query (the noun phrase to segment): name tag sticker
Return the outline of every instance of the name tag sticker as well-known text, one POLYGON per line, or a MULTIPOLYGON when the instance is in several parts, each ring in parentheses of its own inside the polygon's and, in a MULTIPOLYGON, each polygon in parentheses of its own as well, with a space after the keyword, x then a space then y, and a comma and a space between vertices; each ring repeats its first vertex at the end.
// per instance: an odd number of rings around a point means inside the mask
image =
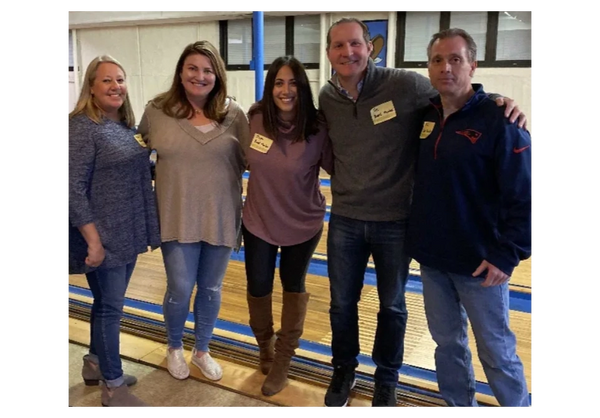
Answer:
POLYGON ((435 126, 435 122, 425 121, 420 135, 420 139, 425 139, 430 135, 433 130, 435 126))
POLYGON ((143 147, 146 148, 147 146, 148 145, 144 142, 141 134, 135 134, 134 137, 139 144, 143 147))
POLYGON ((269 150, 273 143, 273 140, 270 139, 259 134, 255 134, 251 143, 250 148, 251 148, 259 152, 264 153, 266 154, 269 150))
POLYGON ((373 121, 374 125, 387 121, 396 117, 396 112, 392 101, 388 101, 377 106, 371 109, 370 113, 373 121))

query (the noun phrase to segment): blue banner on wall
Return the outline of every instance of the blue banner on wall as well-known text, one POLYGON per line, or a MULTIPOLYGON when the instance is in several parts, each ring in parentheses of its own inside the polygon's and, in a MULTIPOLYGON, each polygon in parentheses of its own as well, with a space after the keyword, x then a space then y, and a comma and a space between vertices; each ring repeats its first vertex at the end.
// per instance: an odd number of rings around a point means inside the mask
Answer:
POLYGON ((368 28, 373 46, 373 50, 371 56, 376 66, 385 67, 387 66, 386 55, 387 57, 387 46, 388 20, 376 20, 374 21, 364 21, 368 28))

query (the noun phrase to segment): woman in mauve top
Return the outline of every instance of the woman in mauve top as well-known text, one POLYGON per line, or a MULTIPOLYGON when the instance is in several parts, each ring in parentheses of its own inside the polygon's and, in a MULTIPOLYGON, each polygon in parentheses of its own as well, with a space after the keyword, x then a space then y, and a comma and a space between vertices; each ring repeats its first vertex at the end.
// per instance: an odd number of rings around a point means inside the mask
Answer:
POLYGON ((250 324, 260 349, 260 369, 267 377, 262 387, 262 394, 269 396, 281 391, 286 386, 288 368, 302 334, 309 296, 305 288, 305 278, 311 258, 322 234, 326 202, 320 191, 319 173, 321 166, 330 174, 333 166, 330 144, 326 128, 315 107, 307 75, 303 65, 294 57, 279 57, 271 65, 266 77, 263 98, 249 110, 250 128, 250 146, 247 157, 250 174, 247 194, 242 217, 250 324), (275 266, 278 248, 281 248, 280 265, 280 276, 283 288, 283 306, 280 331, 274 334, 272 312, 272 296, 275 266))

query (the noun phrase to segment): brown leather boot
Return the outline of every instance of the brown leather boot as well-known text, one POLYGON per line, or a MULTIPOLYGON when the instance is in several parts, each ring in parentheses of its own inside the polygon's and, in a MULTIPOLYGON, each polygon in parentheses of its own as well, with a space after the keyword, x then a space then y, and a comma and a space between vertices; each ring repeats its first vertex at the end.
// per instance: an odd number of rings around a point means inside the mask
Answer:
MULTIPOLYGON (((100 381, 104 382, 104 379, 100 370, 99 365, 92 361, 90 359, 88 355, 83 356, 82 376, 86 386, 97 386, 100 381)), ((132 386, 137 382, 137 378, 134 376, 124 374, 123 376, 125 384, 128 386, 132 386)))
POLYGON ((302 335, 309 297, 310 293, 293 293, 283 291, 283 306, 281 324, 281 328, 276 334, 274 363, 261 389, 263 394, 267 396, 271 396, 279 392, 285 387, 288 382, 287 376, 291 358, 295 355, 295 350, 299 345, 299 340, 302 335))
POLYGON ((144 407, 148 405, 134 395, 130 393, 127 385, 124 384, 115 388, 109 388, 105 385, 102 386, 102 394, 101 398, 103 406, 114 407, 144 407))
POLYGON ((273 326, 272 307, 272 294, 262 297, 254 297, 247 293, 247 298, 250 317, 249 324, 255 336, 259 347, 260 369, 264 376, 268 374, 273 363, 274 355, 274 341, 275 339, 273 326))

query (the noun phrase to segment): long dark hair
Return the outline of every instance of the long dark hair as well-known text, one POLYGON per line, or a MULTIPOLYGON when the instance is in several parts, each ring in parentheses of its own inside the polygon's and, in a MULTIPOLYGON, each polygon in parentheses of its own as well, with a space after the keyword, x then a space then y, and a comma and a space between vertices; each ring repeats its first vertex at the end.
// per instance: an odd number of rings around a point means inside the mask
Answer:
POLYGON ((275 59, 269 68, 265 82, 263 98, 258 102, 258 106, 254 107, 249 113, 250 118, 253 114, 260 112, 263 114, 263 123, 265 131, 274 139, 277 137, 278 127, 277 117, 278 109, 274 101, 273 95, 273 91, 277 74, 282 67, 287 66, 292 70, 296 84, 297 96, 296 116, 292 122, 295 127, 296 134, 292 141, 295 142, 306 140, 310 136, 318 133, 318 112, 314 104, 313 97, 306 71, 303 65, 298 59, 288 56, 283 56, 275 59))

